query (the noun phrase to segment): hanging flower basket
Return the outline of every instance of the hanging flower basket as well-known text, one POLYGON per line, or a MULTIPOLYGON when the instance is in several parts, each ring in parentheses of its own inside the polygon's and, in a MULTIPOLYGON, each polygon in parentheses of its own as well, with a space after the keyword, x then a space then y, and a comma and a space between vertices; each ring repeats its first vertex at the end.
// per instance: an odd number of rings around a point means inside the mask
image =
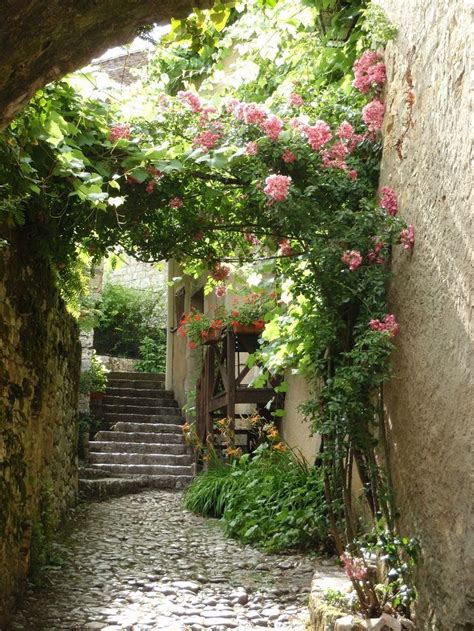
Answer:
POLYGON ((232 327, 235 334, 249 334, 260 335, 265 327, 265 323, 261 320, 258 320, 251 324, 241 324, 237 322, 233 323, 232 327))

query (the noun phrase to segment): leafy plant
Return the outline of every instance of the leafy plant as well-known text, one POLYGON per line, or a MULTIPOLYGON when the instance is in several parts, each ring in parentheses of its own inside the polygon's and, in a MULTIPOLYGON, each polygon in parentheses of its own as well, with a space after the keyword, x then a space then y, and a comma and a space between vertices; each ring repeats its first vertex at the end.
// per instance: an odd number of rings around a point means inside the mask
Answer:
POLYGON ((94 353, 91 358, 91 365, 89 369, 81 373, 80 379, 79 390, 80 394, 87 394, 91 392, 105 392, 107 385, 107 371, 98 359, 94 353))
POLYGON ((193 511, 207 516, 222 517, 225 531, 231 536, 270 551, 303 548, 325 547, 328 542, 328 525, 325 511, 324 494, 321 472, 317 469, 309 467, 301 457, 293 451, 281 448, 282 443, 271 445, 265 442, 252 455, 246 454, 226 465, 213 458, 208 469, 196 477, 186 492, 185 506, 193 511))
POLYGON ((226 501, 236 483, 235 479, 232 475, 233 469, 228 466, 214 462, 214 464, 196 477, 186 491, 184 498, 184 504, 185 508, 203 516, 210 517, 222 517, 224 510, 226 501))
POLYGON ((149 372, 164 373, 166 366, 166 334, 160 329, 160 336, 154 339, 146 336, 140 344, 139 349, 140 358, 135 363, 135 370, 139 372, 149 372))
POLYGON ((141 345, 144 352, 151 349, 150 343, 145 342, 146 338, 159 345, 163 343, 163 334, 162 330, 165 306, 159 294, 154 291, 133 289, 114 284, 106 284, 97 307, 98 313, 98 322, 94 331, 94 346, 98 353, 133 358, 142 358, 140 349, 141 345))

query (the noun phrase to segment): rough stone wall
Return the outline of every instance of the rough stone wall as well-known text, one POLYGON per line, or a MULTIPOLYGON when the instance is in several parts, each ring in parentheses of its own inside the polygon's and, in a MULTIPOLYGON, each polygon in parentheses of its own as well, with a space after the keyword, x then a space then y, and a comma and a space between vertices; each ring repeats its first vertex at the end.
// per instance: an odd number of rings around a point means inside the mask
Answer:
POLYGON ((48 265, 30 254, 34 249, 23 234, 11 239, 11 248, 0 250, 0 628, 4 624, 6 616, 23 584, 28 570, 32 537, 34 541, 40 522, 40 512, 44 511, 53 524, 58 522, 65 509, 75 501, 77 486, 77 436, 76 415, 80 354, 77 325, 65 310, 63 303, 53 285, 48 265))
POLYGON ((166 294, 166 286, 167 274, 164 263, 162 269, 151 264, 141 262, 128 255, 124 255, 124 264, 115 269, 104 272, 104 283, 110 282, 110 283, 135 289, 146 290, 151 290, 166 294))
POLYGON ((472 349, 471 309, 472 267, 472 204, 469 171, 470 132, 469 119, 469 48, 470 26, 469 4, 460 0, 378 0, 399 30, 398 36, 386 49, 388 81, 385 97, 387 109, 384 127, 384 149, 381 184, 392 186, 398 193, 401 216, 416 226, 416 244, 412 257, 397 249, 394 262, 394 276, 390 292, 391 308, 402 326, 393 360, 394 376, 386 396, 392 447, 391 461, 403 529, 419 538, 423 552, 418 581, 420 596, 418 623, 421 630, 453 631, 472 629, 474 623, 472 602, 468 607, 468 591, 472 583, 472 525, 470 521, 472 466, 469 447, 472 442, 472 392, 469 388, 469 359, 472 349))

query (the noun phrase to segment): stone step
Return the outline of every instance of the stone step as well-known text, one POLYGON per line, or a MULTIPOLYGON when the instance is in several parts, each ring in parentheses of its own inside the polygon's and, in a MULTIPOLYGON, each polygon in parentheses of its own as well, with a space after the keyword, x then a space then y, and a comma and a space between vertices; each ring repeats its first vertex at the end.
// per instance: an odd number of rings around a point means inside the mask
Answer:
MULTIPOLYGON (((143 490, 150 488, 150 481, 140 476, 126 478, 115 478, 111 477, 107 478, 104 477, 95 479, 83 478, 79 478, 79 498, 86 500, 100 500, 123 495, 137 493, 143 490)), ((104 472, 99 470, 97 473, 103 476, 104 472)))
POLYGON ((182 436, 182 432, 181 425, 177 424, 168 423, 134 422, 120 421, 110 428, 111 429, 121 432, 144 433, 148 432, 153 433, 174 433, 182 436))
POLYGON ((160 391, 164 391, 164 382, 151 380, 141 380, 141 381, 130 379, 122 379, 110 378, 108 375, 107 380, 108 378, 107 384, 109 388, 124 388, 147 389, 152 389, 160 391))
POLYGON ((163 465, 180 467, 184 467, 192 465, 193 461, 190 455, 181 455, 158 453, 124 453, 94 452, 90 452, 90 465, 101 464, 114 464, 137 465, 163 465))
POLYGON ((165 375, 158 373, 148 373, 133 371, 111 371, 107 374, 109 379, 120 380, 148 381, 152 381, 164 383, 165 379, 165 375))
POLYGON ((143 442, 132 442, 110 441, 94 440, 89 442, 90 452, 111 453, 130 453, 141 454, 139 453, 186 455, 187 451, 185 444, 176 444, 160 442, 155 443, 143 442))
POLYGON ((118 474, 131 474, 157 476, 167 475, 170 476, 193 476, 194 465, 183 466, 140 464, 94 464, 92 468, 97 468, 101 470, 118 474))
POLYGON ((173 392, 155 388, 149 389, 145 388, 125 387, 113 387, 107 386, 105 393, 106 397, 110 396, 139 398, 143 397, 157 399, 165 399, 174 401, 174 396, 173 392))
POLYGON ((180 425, 184 422, 180 415, 163 415, 139 414, 115 413, 109 413, 107 412, 103 414, 103 420, 109 424, 115 424, 116 422, 137 423, 155 423, 175 425, 180 425))
POLYGON ((107 405, 134 406, 157 406, 178 408, 177 402, 170 398, 160 397, 143 397, 139 395, 131 396, 123 396, 111 395, 106 392, 105 396, 103 400, 103 405, 107 405))
POLYGON ((150 415, 177 416, 181 416, 182 414, 180 409, 176 407, 152 405, 142 405, 137 402, 133 405, 121 405, 109 404, 106 396, 103 403, 103 412, 106 414, 127 414, 150 415))
MULTIPOLYGON (((183 441, 182 433, 164 431, 160 432, 152 431, 154 432, 146 431, 147 432, 118 430, 114 431, 101 430, 95 435, 94 440, 107 442, 130 443, 140 443, 176 445, 182 445, 183 441)), ((147 425, 147 430, 151 426, 147 425)))

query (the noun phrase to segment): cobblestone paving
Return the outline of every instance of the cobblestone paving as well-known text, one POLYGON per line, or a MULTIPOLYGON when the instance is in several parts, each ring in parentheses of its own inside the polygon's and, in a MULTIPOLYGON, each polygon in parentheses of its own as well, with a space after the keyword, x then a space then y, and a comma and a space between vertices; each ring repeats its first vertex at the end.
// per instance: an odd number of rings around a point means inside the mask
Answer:
MULTIPOLYGON (((122 497, 88 505, 78 513, 71 531, 61 544, 56 544, 56 551, 63 562, 61 566, 48 568, 41 588, 30 590, 21 610, 15 616, 12 629, 39 631, 96 629, 104 631, 135 630, 185 631, 237 629, 241 631, 266 628, 304 630, 307 613, 306 604, 312 576, 317 562, 301 555, 267 555, 223 537, 218 520, 206 520, 182 510, 180 492, 150 491, 139 495, 122 497)), ((323 571, 330 574, 333 568, 327 567, 323 571)))

